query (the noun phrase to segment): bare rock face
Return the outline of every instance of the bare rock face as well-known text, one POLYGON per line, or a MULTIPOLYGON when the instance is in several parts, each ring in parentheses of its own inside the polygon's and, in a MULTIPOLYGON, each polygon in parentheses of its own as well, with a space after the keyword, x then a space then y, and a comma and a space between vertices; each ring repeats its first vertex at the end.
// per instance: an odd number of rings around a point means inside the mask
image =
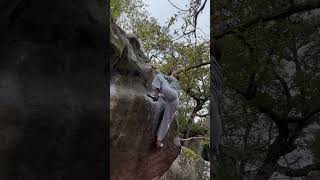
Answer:
POLYGON ((105 70, 107 63, 105 58, 106 44, 106 35, 107 19, 105 13, 106 7, 102 1, 80 0, 69 1, 61 0, 50 1, 34 0, 1 0, 0 5, 0 154, 0 180, 15 180, 19 179, 30 180, 69 180, 73 179, 80 180, 105 179, 107 139, 105 133, 107 129, 106 122, 105 70))
POLYGON ((164 141, 164 148, 158 150, 154 147, 156 134, 162 117, 163 109, 163 102, 160 98, 159 102, 155 102, 145 95, 151 92, 151 82, 155 74, 151 67, 146 64, 148 60, 140 49, 139 41, 133 35, 128 35, 124 32, 112 21, 111 24, 111 45, 112 47, 110 93, 110 110, 111 116, 110 127, 110 171, 112 180, 149 180, 154 177, 160 176, 167 171, 180 152, 180 144, 176 141, 177 133, 177 125, 174 121, 169 129, 169 133, 164 141))

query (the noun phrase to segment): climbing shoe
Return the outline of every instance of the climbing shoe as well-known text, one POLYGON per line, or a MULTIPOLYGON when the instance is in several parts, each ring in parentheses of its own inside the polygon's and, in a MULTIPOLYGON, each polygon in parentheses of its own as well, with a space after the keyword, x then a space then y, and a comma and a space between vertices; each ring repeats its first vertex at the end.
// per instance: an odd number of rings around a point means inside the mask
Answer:
POLYGON ((162 142, 161 142, 159 146, 161 148, 164 146, 162 142))
POLYGON ((156 147, 159 149, 161 149, 164 145, 162 141, 160 141, 156 140, 156 147))
POLYGON ((151 94, 148 94, 146 95, 155 101, 158 101, 158 97, 150 95, 151 94))

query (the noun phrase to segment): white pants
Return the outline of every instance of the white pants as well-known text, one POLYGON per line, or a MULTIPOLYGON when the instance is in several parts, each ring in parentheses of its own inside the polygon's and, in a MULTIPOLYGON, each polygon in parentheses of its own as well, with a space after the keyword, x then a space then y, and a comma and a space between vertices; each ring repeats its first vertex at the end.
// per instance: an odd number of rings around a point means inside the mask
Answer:
POLYGON ((174 118, 175 114, 176 111, 179 104, 179 100, 177 92, 169 86, 168 82, 165 79, 161 74, 157 74, 154 79, 152 83, 152 88, 155 89, 157 88, 160 89, 160 93, 162 93, 165 99, 165 107, 163 117, 160 126, 158 130, 157 137, 160 141, 164 139, 169 129, 171 123, 174 118))

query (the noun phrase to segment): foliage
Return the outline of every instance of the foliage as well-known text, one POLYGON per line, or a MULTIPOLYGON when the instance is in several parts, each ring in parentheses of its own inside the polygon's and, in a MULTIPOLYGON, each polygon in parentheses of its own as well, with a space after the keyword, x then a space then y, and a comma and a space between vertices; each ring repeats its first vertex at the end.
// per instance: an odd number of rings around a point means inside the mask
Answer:
POLYGON ((181 152, 183 156, 189 159, 191 159, 195 160, 199 158, 201 156, 198 155, 190 149, 185 147, 182 147, 181 151, 183 152, 181 152))
MULTIPOLYGON (((209 136, 208 127, 198 122, 199 123, 196 123, 192 124, 189 135, 190 137, 197 136, 209 136)), ((188 130, 188 117, 184 116, 181 112, 177 114, 177 119, 179 123, 179 132, 181 135, 179 136, 183 136, 183 134, 186 134, 188 130)))
POLYGON ((121 28, 127 32, 130 32, 134 34, 137 33, 134 31, 138 28, 136 27, 138 23, 143 21, 148 18, 148 14, 146 10, 146 5, 141 1, 143 0, 111 0, 110 5, 111 9, 111 13, 113 17, 121 28))
POLYGON ((122 1, 120 0, 110 0, 110 6, 111 14, 113 18, 118 19, 120 16, 123 10, 121 4, 122 6, 122 1))
POLYGON ((209 136, 208 133, 208 128, 198 123, 193 123, 195 124, 192 124, 189 136, 209 136))
MULTIPOLYGON (((273 163, 290 153, 292 147, 297 150, 307 148, 303 145, 299 146, 296 142, 302 139, 302 130, 313 123, 319 121, 319 113, 312 114, 312 112, 318 112, 320 107, 319 101, 320 93, 319 89, 320 69, 319 56, 320 52, 319 39, 320 35, 317 28, 319 16, 306 11, 290 14, 286 17, 276 18, 269 20, 265 18, 246 26, 240 26, 253 21, 249 21, 259 16, 270 16, 297 6, 292 5, 293 1, 286 0, 280 1, 258 1, 246 0, 242 1, 230 0, 216 0, 214 6, 214 19, 216 24, 213 29, 223 50, 222 67, 225 77, 225 87, 222 104, 222 116, 224 127, 223 145, 232 150, 236 149, 240 156, 230 157, 223 155, 223 164, 218 169, 228 167, 233 169, 227 172, 235 177, 248 178, 248 174, 253 173, 257 175, 263 171, 264 167, 277 165, 273 163), (272 153, 276 147, 281 147, 282 151, 278 154, 272 153), (218 36, 229 29, 233 30, 228 34, 218 36), (272 161, 269 159, 277 159, 272 161)), ((268 175, 272 174, 274 170, 269 170, 268 175)), ((315 153, 318 146, 313 146, 315 153)), ((289 163, 293 163, 292 158, 289 163)))

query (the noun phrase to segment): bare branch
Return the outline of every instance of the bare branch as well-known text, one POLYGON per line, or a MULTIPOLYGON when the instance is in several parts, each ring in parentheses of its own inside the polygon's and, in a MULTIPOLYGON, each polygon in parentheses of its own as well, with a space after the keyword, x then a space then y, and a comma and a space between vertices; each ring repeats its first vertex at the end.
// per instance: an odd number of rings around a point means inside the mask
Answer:
POLYGON ((288 84, 284 79, 285 78, 282 78, 274 69, 273 71, 275 76, 281 83, 284 89, 285 95, 286 93, 287 101, 288 103, 291 108, 291 100, 292 98, 288 84))
POLYGON ((320 107, 316 108, 318 109, 315 109, 309 113, 305 116, 304 121, 308 121, 314 116, 320 112, 320 107))
POLYGON ((210 61, 206 61, 195 65, 192 65, 183 69, 179 70, 177 70, 176 74, 177 72, 177 74, 188 71, 189 70, 201 67, 202 66, 204 66, 210 64, 210 61))
MULTIPOLYGON (((282 136, 287 136, 288 132, 288 123, 287 118, 283 117, 279 113, 274 111, 272 108, 273 107, 267 107, 260 103, 254 103, 255 107, 262 113, 266 115, 277 125, 279 132, 281 135, 282 136)), ((239 94, 243 96, 246 100, 251 100, 256 97, 254 96, 250 96, 245 92, 242 91, 236 87, 232 85, 228 84, 228 88, 229 87, 234 90, 239 94)))
POLYGON ((285 175, 292 177, 299 177, 308 175, 309 172, 316 170, 320 170, 320 163, 314 163, 316 164, 312 164, 299 169, 294 169, 286 167, 281 166, 277 164, 275 168, 275 170, 285 175))
POLYGON ((185 139, 181 138, 180 137, 180 141, 187 141, 199 139, 211 140, 209 138, 201 136, 197 137, 190 137, 185 139))
POLYGON ((210 114, 196 114, 197 117, 206 117, 210 114))
POLYGON ((283 19, 297 13, 302 13, 307 11, 312 10, 319 8, 320 8, 320 1, 314 0, 310 0, 306 2, 305 1, 302 5, 287 8, 287 9, 274 14, 270 14, 262 16, 258 16, 251 19, 246 22, 236 26, 229 28, 229 29, 214 36, 215 39, 219 39, 229 34, 238 33, 236 32, 241 31, 250 27, 261 22, 268 22, 274 20, 283 19))
POLYGON ((205 0, 205 1, 199 10, 199 11, 196 12, 194 19, 194 27, 196 30, 197 23, 197 19, 200 13, 201 12, 202 12, 207 2, 207 0, 205 0))
POLYGON ((182 38, 187 35, 192 34, 190 33, 195 33, 196 30, 194 29, 190 31, 186 33, 187 32, 182 32, 184 33, 180 36, 172 40, 172 42, 176 41, 182 38))
POLYGON ((189 10, 185 10, 180 8, 174 4, 169 0, 168 1, 169 3, 176 8, 181 11, 187 11, 189 10))

